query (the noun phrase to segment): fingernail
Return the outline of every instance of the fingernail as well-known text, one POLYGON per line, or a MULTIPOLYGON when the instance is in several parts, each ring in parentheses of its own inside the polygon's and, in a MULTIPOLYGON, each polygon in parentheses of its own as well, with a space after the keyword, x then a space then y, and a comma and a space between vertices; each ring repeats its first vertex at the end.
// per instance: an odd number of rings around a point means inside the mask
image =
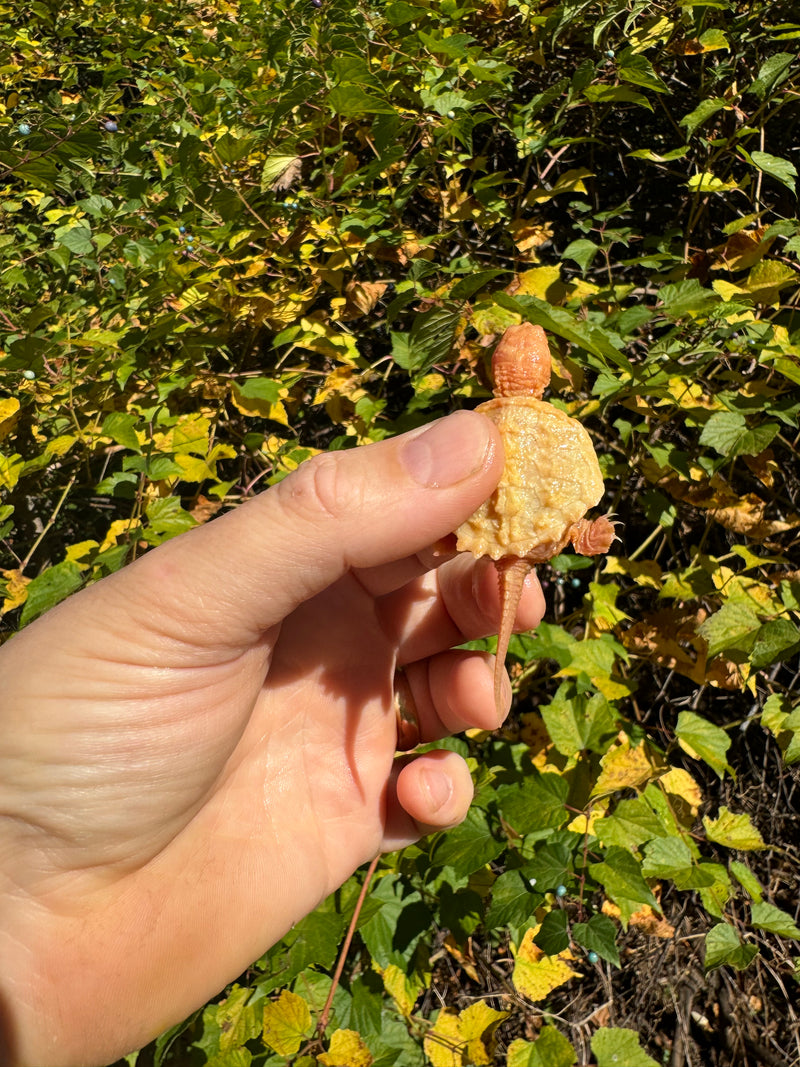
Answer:
POLYGON ((429 803, 429 809, 432 814, 437 812, 449 801, 452 794, 452 782, 449 776, 439 771, 426 766, 420 772, 421 784, 427 794, 429 803))
POLYGON ((422 434, 407 442, 401 452, 402 460, 413 479, 422 486, 437 488, 452 486, 478 472, 486 463, 494 446, 485 423, 471 412, 461 411, 435 423, 422 434))

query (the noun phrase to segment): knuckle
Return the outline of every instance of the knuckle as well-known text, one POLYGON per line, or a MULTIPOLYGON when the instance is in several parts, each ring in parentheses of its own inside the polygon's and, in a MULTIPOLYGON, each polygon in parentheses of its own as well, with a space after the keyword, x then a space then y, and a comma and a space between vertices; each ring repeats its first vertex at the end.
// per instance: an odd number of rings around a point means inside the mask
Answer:
POLYGON ((361 495, 350 479, 345 476, 340 458, 328 453, 313 457, 301 465, 292 477, 283 483, 291 495, 291 507, 299 514, 312 518, 327 517, 339 521, 359 507, 361 495))

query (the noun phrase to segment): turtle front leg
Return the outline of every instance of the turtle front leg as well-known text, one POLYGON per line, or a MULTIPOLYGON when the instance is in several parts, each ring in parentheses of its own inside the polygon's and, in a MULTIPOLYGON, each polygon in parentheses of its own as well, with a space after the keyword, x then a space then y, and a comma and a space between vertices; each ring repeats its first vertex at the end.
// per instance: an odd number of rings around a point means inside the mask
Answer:
POLYGON ((593 520, 582 519, 572 525, 568 532, 568 537, 572 544, 576 553, 589 556, 608 552, 613 542, 616 538, 615 523, 610 520, 607 515, 593 520))

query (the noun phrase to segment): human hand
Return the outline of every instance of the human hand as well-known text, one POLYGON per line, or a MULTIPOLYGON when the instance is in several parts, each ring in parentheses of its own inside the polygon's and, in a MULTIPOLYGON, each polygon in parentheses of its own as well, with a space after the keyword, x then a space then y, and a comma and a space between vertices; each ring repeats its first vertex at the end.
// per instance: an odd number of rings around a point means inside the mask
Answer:
MULTIPOLYGON (((496 728, 490 656, 451 649, 455 644, 496 631, 499 603, 494 567, 469 556, 435 555, 429 546, 450 532, 491 493, 502 471, 502 450, 494 426, 481 415, 463 412, 401 438, 309 460, 287 479, 235 511, 174 540, 53 609, 0 649, 0 949, 4 963, 0 1024, 11 1065, 104 1064, 147 1042, 218 992, 367 860, 464 818, 473 792, 469 772, 457 755, 443 751, 397 761, 393 682, 397 666, 405 668, 425 742, 471 727, 496 728)), ((540 621, 544 604, 534 579, 523 597, 517 623, 529 629, 540 621)))

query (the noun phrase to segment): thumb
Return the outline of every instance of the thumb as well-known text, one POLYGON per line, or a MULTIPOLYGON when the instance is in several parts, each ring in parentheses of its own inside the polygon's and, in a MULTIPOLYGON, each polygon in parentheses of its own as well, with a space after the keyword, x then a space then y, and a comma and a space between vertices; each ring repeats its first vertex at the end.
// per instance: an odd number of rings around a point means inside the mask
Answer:
POLYGON ((462 411, 402 436, 349 451, 320 454, 302 464, 295 472, 239 509, 170 541, 116 576, 132 583, 128 604, 135 612, 137 603, 145 620, 157 610, 160 630, 166 617, 177 623, 174 636, 206 645, 220 641, 227 645, 248 644, 307 599, 322 591, 352 568, 373 567, 415 554, 453 530, 492 493, 503 468, 502 446, 493 423, 479 413, 462 411))

